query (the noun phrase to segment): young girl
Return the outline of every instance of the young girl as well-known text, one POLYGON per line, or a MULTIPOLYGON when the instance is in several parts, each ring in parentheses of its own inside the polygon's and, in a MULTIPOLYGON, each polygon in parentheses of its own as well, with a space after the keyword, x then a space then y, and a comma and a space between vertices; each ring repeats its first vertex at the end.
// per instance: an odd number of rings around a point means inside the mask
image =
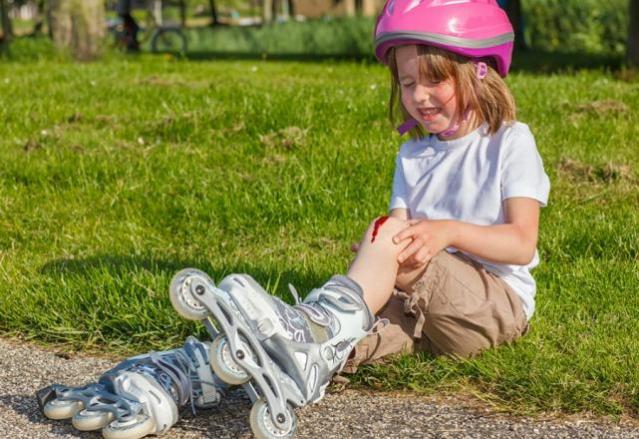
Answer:
MULTIPOLYGON (((508 73, 514 36, 506 15, 493 0, 389 0, 376 26, 376 56, 391 69, 391 115, 402 117, 401 131, 411 131, 412 139, 403 144, 397 157, 389 215, 374 219, 356 249, 357 255, 345 276, 335 276, 293 307, 268 294, 248 275, 230 275, 217 286, 203 273, 189 268, 177 274, 171 286, 171 299, 177 311, 187 318, 198 319, 212 315, 223 333, 210 346, 210 363, 217 376, 198 380, 196 395, 211 394, 214 401, 221 396, 218 380, 231 384, 251 383, 246 389, 255 403, 251 412, 251 427, 258 438, 291 437, 295 431, 295 416, 290 406, 300 406, 320 400, 334 373, 343 369, 353 371, 360 363, 373 362, 392 353, 426 351, 435 355, 472 356, 487 348, 515 340, 525 332, 534 310, 535 283, 529 270, 538 264, 536 247, 540 206, 546 205, 550 185, 528 126, 515 121, 514 99, 502 79, 508 73), (211 382, 207 393, 200 387, 211 382)), ((164 432, 177 418, 165 420, 148 408, 143 414, 154 422, 147 432, 164 432)), ((44 406, 63 399, 73 400, 73 394, 55 390, 55 395, 40 398, 44 406)), ((81 427, 101 428, 115 416, 93 423, 80 419, 81 427)), ((143 383, 161 373, 152 363, 143 383)), ((153 378, 170 396, 173 384, 153 378)), ((81 407, 91 406, 85 392, 81 407)), ((193 371, 207 361, 193 361, 193 371)), ((64 412, 64 417, 71 417, 76 406, 64 412)), ((117 434, 130 425, 121 421, 117 434)), ((120 394, 108 381, 108 391, 120 394)), ((137 430, 126 437, 139 437, 137 430)), ((138 379, 128 372, 128 380, 138 379)))
POLYGON ((526 331, 534 309, 535 283, 529 271, 539 263, 536 247, 540 207, 547 203, 549 183, 529 127, 515 120, 514 100, 503 79, 509 71, 512 49, 512 29, 505 14, 491 0, 441 1, 390 0, 383 10, 376 27, 376 56, 389 67, 392 75, 391 116, 399 109, 405 121, 399 130, 411 130, 413 139, 403 145, 397 157, 390 208, 390 218, 379 233, 393 238, 386 253, 373 245, 362 246, 348 274, 363 287, 370 309, 388 320, 376 333, 365 338, 357 347, 347 370, 353 370, 358 363, 374 361, 388 354, 403 351, 426 351, 436 355, 471 356, 486 348, 516 339, 526 331), (393 259, 396 253, 396 262, 390 264, 384 259, 393 259), (375 261, 377 269, 371 269, 371 260, 375 261), (399 290, 391 294, 393 284, 399 290))

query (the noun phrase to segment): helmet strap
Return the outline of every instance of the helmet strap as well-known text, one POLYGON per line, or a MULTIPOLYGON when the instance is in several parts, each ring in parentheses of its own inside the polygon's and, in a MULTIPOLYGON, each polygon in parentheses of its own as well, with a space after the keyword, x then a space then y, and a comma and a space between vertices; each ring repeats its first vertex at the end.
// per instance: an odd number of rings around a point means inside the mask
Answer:
POLYGON ((397 128, 398 134, 403 135, 407 132, 416 127, 419 123, 418 121, 412 118, 410 118, 407 120, 397 128))

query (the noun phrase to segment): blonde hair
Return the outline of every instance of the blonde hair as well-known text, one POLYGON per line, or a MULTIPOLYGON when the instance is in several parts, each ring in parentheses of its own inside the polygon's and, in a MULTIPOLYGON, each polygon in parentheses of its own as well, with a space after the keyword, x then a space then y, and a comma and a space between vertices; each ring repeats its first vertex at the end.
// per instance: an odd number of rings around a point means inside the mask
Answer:
MULTIPOLYGON (((442 81, 450 79, 454 81, 457 108, 471 110, 481 123, 487 122, 489 134, 494 134, 506 122, 513 122, 516 117, 516 111, 514 99, 506 84, 495 69, 491 60, 483 60, 488 66, 488 74, 482 79, 477 78, 475 62, 469 58, 432 46, 417 45, 420 61, 420 74, 429 81, 442 81)), ((389 118, 393 124, 401 124, 411 117, 401 102, 401 86, 398 75, 398 69, 395 55, 396 47, 392 47, 388 53, 388 59, 391 72, 391 91, 389 103, 389 118)), ((423 137, 428 133, 419 125, 411 130, 411 136, 416 138, 423 137)))

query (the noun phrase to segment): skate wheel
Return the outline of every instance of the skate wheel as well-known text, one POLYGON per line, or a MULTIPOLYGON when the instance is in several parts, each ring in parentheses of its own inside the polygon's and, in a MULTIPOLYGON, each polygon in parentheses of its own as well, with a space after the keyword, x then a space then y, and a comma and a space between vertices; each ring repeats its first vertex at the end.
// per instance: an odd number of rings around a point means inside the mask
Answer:
POLYGON ((210 314, 209 310, 199 301, 196 291, 206 287, 207 284, 214 284, 207 274, 199 270, 193 269, 184 269, 177 273, 173 278, 170 287, 169 294, 171 302, 176 312, 185 319, 192 320, 202 320, 210 314))
POLYGON ((50 419, 59 420, 71 418, 79 411, 83 409, 83 402, 78 400, 58 399, 53 399, 44 405, 43 412, 46 417, 50 419))
MULTIPOLYGON (((250 377, 244 369, 236 363, 232 356, 229 342, 226 336, 220 334, 212 343, 210 348, 211 356, 211 367, 214 373, 223 381, 231 385, 240 385, 249 381, 250 377)), ((241 343, 242 349, 247 353, 251 352, 249 347, 245 343, 241 343)))
POLYGON ((81 431, 90 431, 104 428, 113 419, 113 415, 111 412, 94 410, 89 410, 85 409, 77 412, 72 418, 72 423, 75 428, 81 431))
POLYGON ((135 418, 126 421, 116 420, 112 422, 102 430, 103 437, 106 439, 138 439, 155 432, 155 423, 150 417, 140 412, 135 418))
POLYGON ((262 439, 291 438, 295 435, 296 425, 296 417, 294 412, 291 407, 287 405, 287 411, 286 415, 290 418, 289 428, 284 430, 275 425, 271 417, 270 410, 265 399, 261 398, 256 401, 251 410, 250 415, 250 423, 251 429, 256 439, 262 439))

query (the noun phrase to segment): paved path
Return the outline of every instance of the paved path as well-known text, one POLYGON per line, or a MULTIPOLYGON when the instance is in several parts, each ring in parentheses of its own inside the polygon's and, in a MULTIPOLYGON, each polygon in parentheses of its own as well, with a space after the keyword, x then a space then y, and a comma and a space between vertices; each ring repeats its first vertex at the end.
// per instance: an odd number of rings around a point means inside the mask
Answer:
MULTIPOLYGON (((511 419, 507 416, 492 414, 486 410, 464 408, 453 399, 438 401, 418 396, 395 395, 347 390, 342 392, 329 394, 320 403, 298 410, 298 438, 500 438, 639 438, 639 426, 574 420, 566 421, 535 420, 522 418, 511 419)), ((101 436, 96 433, 79 433, 67 423, 47 420, 39 413, 34 395, 35 390, 53 382, 79 385, 95 378, 114 363, 107 360, 88 357, 66 358, 33 345, 0 339, 0 438, 77 438, 96 439, 101 436)), ((200 413, 196 418, 189 414, 173 428, 166 437, 173 439, 236 438, 251 438, 248 422, 249 401, 237 390, 216 409, 200 413)))

